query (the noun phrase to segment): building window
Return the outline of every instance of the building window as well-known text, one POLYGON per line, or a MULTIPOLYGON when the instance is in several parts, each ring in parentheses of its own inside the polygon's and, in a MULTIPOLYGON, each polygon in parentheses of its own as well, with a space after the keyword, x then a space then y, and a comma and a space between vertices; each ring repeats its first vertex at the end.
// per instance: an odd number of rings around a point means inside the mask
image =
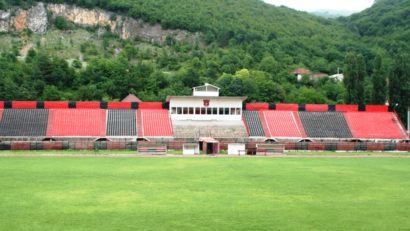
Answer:
POLYGON ((189 107, 188 113, 192 115, 193 113, 194 115, 194 108, 193 107, 189 107))
POLYGON ((196 115, 200 115, 201 113, 200 112, 200 108, 196 107, 195 109, 195 113, 196 115))
POLYGON ((181 107, 177 107, 177 114, 182 114, 182 108, 181 107))
POLYGON ((224 113, 225 115, 229 115, 229 108, 224 108, 224 113))
POLYGON ((188 114, 188 108, 184 107, 183 110, 183 114, 188 114))
POLYGON ((241 115, 241 109, 240 108, 236 108, 236 115, 241 115))
POLYGON ((171 110, 171 114, 176 114, 176 107, 172 107, 171 110))
POLYGON ((223 115, 224 113, 224 109, 223 108, 219 108, 219 115, 223 115))
POLYGON ((217 115, 218 113, 218 109, 216 108, 212 108, 212 113, 213 115, 217 115))
POLYGON ((201 108, 201 114, 204 115, 206 114, 206 108, 201 108))

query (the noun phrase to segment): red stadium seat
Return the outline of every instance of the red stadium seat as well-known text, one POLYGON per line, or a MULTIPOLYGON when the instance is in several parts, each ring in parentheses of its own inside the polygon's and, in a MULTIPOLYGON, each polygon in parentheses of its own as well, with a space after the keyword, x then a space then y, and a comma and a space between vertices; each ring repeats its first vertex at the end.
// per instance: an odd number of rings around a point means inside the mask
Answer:
POLYGON ((162 108, 162 103, 160 102, 140 102, 139 105, 139 109, 156 109, 160 110, 164 108, 162 108))
POLYGON ((45 101, 44 104, 44 108, 47 109, 64 109, 68 108, 68 102, 66 101, 45 101))
POLYGON ((141 117, 138 117, 142 126, 142 135, 140 136, 173 136, 173 132, 171 120, 169 115, 169 111, 161 109, 162 110, 139 110, 141 114, 141 117))
POLYGON ((35 109, 37 108, 37 104, 36 101, 12 101, 12 108, 15 109, 35 109))
POLYGON ((300 119, 298 112, 288 111, 260 111, 261 120, 264 128, 265 134, 270 137, 288 137, 299 138, 306 137, 305 132, 300 119))
POLYGON ((358 110, 358 105, 342 105, 338 104, 337 106, 336 104, 336 111, 339 112, 357 112, 358 110))
POLYGON ((329 106, 326 104, 306 104, 305 106, 305 110, 309 112, 324 112, 328 111, 329 106))
POLYGON ((106 136, 106 110, 94 109, 50 109, 48 129, 47 132, 47 136, 89 136, 93 137, 98 136, 106 136))
POLYGON ((390 112, 346 112, 345 117, 354 138, 380 139, 406 139, 406 134, 404 129, 398 120, 395 114, 390 112))
POLYGON ((93 101, 87 102, 83 102, 77 101, 76 104, 76 108, 79 109, 100 109, 100 102, 91 102, 93 101))
POLYGON ((366 112, 388 112, 388 106, 384 105, 366 105, 366 112))
POLYGON ((281 111, 298 111, 299 107, 299 105, 297 104, 276 104, 276 110, 281 111))
POLYGON ((131 109, 131 102, 108 102, 108 109, 131 109))
POLYGON ((255 111, 264 110, 269 110, 269 104, 267 103, 247 103, 246 106, 246 110, 257 110, 255 111))

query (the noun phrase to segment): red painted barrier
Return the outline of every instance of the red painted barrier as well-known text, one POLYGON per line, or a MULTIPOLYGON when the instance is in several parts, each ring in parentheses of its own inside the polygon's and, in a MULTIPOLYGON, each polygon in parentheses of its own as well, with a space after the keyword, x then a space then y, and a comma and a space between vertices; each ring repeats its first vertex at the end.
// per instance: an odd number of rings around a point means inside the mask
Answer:
POLYGON ((308 143, 308 150, 323 151, 325 150, 325 144, 323 143, 308 143))
POLYGON ((382 143, 367 143, 367 150, 370 151, 384 151, 384 144, 382 143))
POLYGON ((388 106, 384 105, 366 105, 366 112, 388 112, 388 106))
POLYGON ((89 142, 85 141, 86 142, 77 142, 74 144, 75 150, 93 150, 94 148, 94 142, 90 141, 89 142))
POLYGON ((44 108, 47 109, 65 109, 69 108, 68 106, 68 102, 66 101, 45 101, 44 104, 44 108))
POLYGON ((289 143, 285 143, 285 150, 295 150, 296 148, 296 143, 294 142, 287 142, 289 143))
POLYGON ((100 109, 100 102, 91 101, 89 102, 83 102, 77 101, 76 104, 76 108, 79 109, 100 109))
POLYGON ((139 109, 162 109, 162 103, 160 102, 143 102, 139 103, 139 109))
POLYGON ((354 151, 355 149, 355 143, 353 142, 339 142, 341 143, 337 143, 337 148, 335 149, 342 151, 354 151))
POLYGON ((256 111, 265 110, 269 110, 269 104, 267 103, 248 103, 245 106, 247 111, 248 110, 258 110, 256 111))
POLYGON ((400 151, 406 151, 410 152, 410 143, 398 143, 396 147, 397 150, 400 151))
POLYGON ((328 110, 328 105, 326 104, 306 104, 305 106, 305 110, 311 112, 327 112, 328 110))
POLYGON ((107 150, 125 150, 126 148, 126 143, 122 142, 115 142, 109 141, 111 142, 107 142, 107 150))
POLYGON ((36 109, 37 105, 36 101, 12 101, 12 108, 15 109, 36 109))
POLYGON ((4 107, 4 101, 0 101, 0 109, 3 109, 4 107))
POLYGON ((59 141, 52 141, 50 142, 43 142, 42 146, 43 148, 43 150, 62 150, 63 148, 63 142, 59 141))
POLYGON ((11 150, 29 150, 31 149, 31 145, 30 142, 11 142, 11 150))
POLYGON ((340 104, 336 105, 336 111, 339 112, 354 112, 358 111, 358 105, 343 105, 340 104))
POLYGON ((131 102, 108 102, 108 109, 131 109, 131 102))
POLYGON ((299 109, 299 105, 297 104, 276 104, 276 110, 281 111, 298 111, 299 109))

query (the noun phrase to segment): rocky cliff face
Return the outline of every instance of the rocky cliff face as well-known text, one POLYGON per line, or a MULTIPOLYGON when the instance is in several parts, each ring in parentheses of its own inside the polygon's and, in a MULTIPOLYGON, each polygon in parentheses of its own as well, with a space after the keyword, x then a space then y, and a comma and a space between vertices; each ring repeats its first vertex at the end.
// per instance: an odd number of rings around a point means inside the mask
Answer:
POLYGON ((35 33, 45 33, 47 29, 48 23, 47 15, 47 11, 43 3, 40 3, 28 10, 23 10, 19 9, 14 12, 16 13, 12 15, 10 11, 0 11, 0 32, 21 31, 25 29, 29 29, 35 33))
POLYGON ((164 29, 158 24, 152 25, 132 18, 117 16, 110 12, 98 9, 85 9, 80 7, 63 4, 49 4, 39 3, 28 10, 18 10, 13 14, 9 11, 0 11, 0 32, 4 32, 21 31, 25 29, 29 29, 35 33, 41 34, 46 32, 49 24, 48 13, 53 17, 60 16, 64 17, 68 21, 81 26, 94 27, 98 26, 106 28, 117 34, 124 39, 129 39, 138 38, 144 41, 163 43, 168 35, 180 42, 184 42, 193 43, 198 39, 199 35, 190 33, 183 30, 174 30, 164 29))

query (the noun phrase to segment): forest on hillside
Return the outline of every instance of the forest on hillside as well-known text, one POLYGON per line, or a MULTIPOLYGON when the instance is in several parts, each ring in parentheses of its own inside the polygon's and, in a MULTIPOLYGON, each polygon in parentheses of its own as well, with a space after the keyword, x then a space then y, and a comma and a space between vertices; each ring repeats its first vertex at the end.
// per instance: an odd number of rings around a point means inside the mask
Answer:
MULTIPOLYGON (((191 94, 190 88, 208 82, 220 86, 224 95, 248 95, 248 101, 310 103, 339 103, 382 104, 388 99, 393 103, 398 103, 401 111, 409 104, 410 81, 406 72, 409 68, 409 36, 409 0, 380 0, 370 9, 347 18, 326 19, 283 7, 274 7, 257 0, 205 0, 159 0, 155 1, 139 0, 48 0, 43 2, 75 4, 87 8, 97 7, 153 23, 159 23, 165 28, 176 28, 201 33, 201 42, 196 44, 182 44, 169 37, 164 44, 149 44, 136 40, 123 40, 107 31, 102 37, 93 37, 93 42, 85 40, 76 48, 76 40, 51 46, 41 42, 41 38, 28 31, 10 35, 1 35, 10 38, 10 49, 2 49, 0 57, 0 99, 89 100, 118 100, 132 92, 145 101, 163 101, 167 95, 191 94), (299 67, 304 67, 318 73, 335 74, 339 68, 347 76, 343 84, 326 78, 315 80, 306 76, 299 82, 290 72, 299 67), (23 59, 18 54, 24 45, 24 41, 31 41, 34 45, 23 59), (64 57, 60 54, 70 50, 78 49, 81 56, 64 57)), ((96 34, 96 28, 80 28, 57 16, 49 30, 66 37, 78 30, 87 30, 90 35, 96 34)), ((0 0, 0 9, 19 7, 28 8, 37 1, 0 0)))

